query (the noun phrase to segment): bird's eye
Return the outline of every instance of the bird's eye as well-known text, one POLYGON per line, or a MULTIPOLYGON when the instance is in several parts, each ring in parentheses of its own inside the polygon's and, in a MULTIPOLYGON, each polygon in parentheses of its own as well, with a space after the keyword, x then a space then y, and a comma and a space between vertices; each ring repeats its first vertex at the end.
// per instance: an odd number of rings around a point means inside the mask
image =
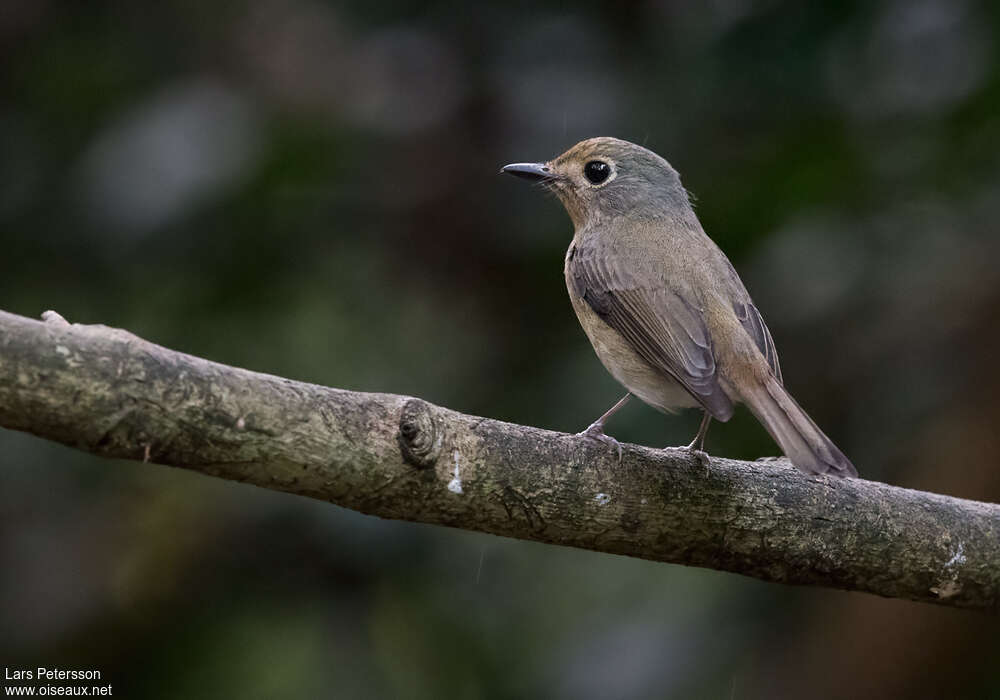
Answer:
POLYGON ((587 162, 584 168, 584 174, 588 181, 596 185, 602 183, 609 177, 611 170, 609 165, 602 161, 595 160, 587 162))

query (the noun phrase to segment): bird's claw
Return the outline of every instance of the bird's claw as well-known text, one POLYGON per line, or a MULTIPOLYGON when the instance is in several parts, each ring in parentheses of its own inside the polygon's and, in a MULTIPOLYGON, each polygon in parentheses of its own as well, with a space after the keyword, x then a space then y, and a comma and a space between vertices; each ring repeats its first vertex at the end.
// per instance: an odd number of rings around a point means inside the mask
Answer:
POLYGON ((691 456, 699 463, 707 469, 710 467, 710 457, 706 451, 689 446, 685 448, 691 456))
POLYGON ((621 462, 623 457, 623 449, 620 443, 614 438, 603 432, 603 425, 595 422, 583 431, 576 435, 589 438, 614 448, 617 450, 618 457, 618 461, 621 462))
POLYGON ((710 472, 711 465, 710 456, 707 452, 692 445, 682 445, 684 446, 670 447, 663 448, 664 450, 676 453, 682 453, 687 455, 694 460, 695 463, 705 468, 707 472, 710 472))
POLYGON ((690 444, 682 448, 688 452, 695 460, 707 469, 710 467, 710 459, 708 453, 703 449, 704 437, 700 431, 695 437, 690 444))

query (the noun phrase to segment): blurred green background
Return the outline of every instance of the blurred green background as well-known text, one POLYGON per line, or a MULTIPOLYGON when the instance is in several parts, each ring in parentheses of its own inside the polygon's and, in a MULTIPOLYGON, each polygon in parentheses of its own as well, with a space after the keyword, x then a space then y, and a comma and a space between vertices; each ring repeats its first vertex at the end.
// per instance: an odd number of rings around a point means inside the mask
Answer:
MULTIPOLYGON (((570 432, 580 431, 622 394, 593 355, 566 298, 561 265, 572 227, 557 201, 496 172, 504 162, 549 159, 582 138, 607 134, 647 144, 679 169, 706 229, 730 256, 772 328, 790 390, 868 478, 980 500, 1000 501, 1000 262, 1000 5, 959 0, 853 2, 451 2, 277 0, 135 3, 5 0, 0 11, 0 308, 33 317, 52 307, 74 322, 121 326, 157 343, 230 364, 337 387, 411 394, 466 412, 570 432)), ((335 507, 163 467, 99 460, 24 434, 0 431, 0 666, 98 668, 121 698, 569 698, 1000 697, 1000 634, 994 617, 842 592, 769 585, 735 576, 361 516, 335 507)), ((699 417, 667 418, 634 401, 608 427, 618 438, 654 446, 687 443, 699 417)), ((750 459, 777 452, 766 433, 743 411, 708 433, 709 452, 750 459)))

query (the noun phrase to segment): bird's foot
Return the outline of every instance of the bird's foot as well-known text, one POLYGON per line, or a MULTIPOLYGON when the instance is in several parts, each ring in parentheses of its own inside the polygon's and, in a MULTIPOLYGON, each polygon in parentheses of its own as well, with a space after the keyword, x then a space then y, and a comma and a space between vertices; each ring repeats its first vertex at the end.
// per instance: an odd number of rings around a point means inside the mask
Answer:
POLYGON ((710 458, 707 452, 703 448, 704 445, 702 436, 698 435, 691 443, 681 449, 685 450, 707 469, 710 467, 710 458))
POLYGON ((618 457, 618 461, 622 462, 623 450, 621 444, 614 438, 604 433, 602 422, 595 422, 583 431, 576 435, 586 437, 609 446, 617 450, 618 457))
POLYGON ((667 447, 662 449, 676 453, 685 453, 693 459, 698 464, 705 468, 706 471, 710 471, 711 464, 709 454, 698 446, 692 444, 673 447, 667 447))
POLYGON ((709 454, 705 451, 700 449, 696 449, 689 447, 685 448, 692 457, 707 470, 709 470, 711 466, 709 454))

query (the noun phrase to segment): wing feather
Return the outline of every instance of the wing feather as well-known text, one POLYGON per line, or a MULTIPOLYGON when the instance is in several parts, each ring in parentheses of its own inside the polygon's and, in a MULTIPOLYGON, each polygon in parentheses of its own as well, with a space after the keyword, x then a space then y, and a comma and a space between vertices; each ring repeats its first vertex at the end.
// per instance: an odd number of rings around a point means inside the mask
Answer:
POLYGON ((734 304, 734 310, 738 319, 754 341, 767 361, 779 383, 783 383, 781 371, 775 345, 771 335, 759 311, 750 301, 744 303, 738 302, 734 304))
POLYGON ((700 314, 690 301, 665 285, 654 287, 639 282, 625 267, 606 256, 576 254, 569 262, 569 270, 577 292, 598 316, 621 334, 641 358, 654 368, 677 380, 713 417, 725 421, 733 414, 733 404, 719 384, 711 339, 700 314))

